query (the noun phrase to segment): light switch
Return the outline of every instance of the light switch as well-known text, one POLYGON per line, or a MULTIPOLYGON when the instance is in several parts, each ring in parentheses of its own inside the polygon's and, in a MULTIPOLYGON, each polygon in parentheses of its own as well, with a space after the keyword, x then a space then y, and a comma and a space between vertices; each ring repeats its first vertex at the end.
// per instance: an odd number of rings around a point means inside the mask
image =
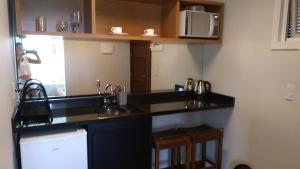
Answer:
POLYGON ((151 51, 163 51, 163 44, 162 43, 158 43, 154 42, 156 43, 151 43, 150 45, 151 51))
POLYGON ((284 98, 288 101, 294 101, 296 98, 296 88, 294 84, 290 83, 289 82, 286 86, 286 98, 284 98))
POLYGON ((113 54, 114 52, 114 43, 112 42, 101 42, 100 46, 101 50, 101 53, 104 54, 113 54))

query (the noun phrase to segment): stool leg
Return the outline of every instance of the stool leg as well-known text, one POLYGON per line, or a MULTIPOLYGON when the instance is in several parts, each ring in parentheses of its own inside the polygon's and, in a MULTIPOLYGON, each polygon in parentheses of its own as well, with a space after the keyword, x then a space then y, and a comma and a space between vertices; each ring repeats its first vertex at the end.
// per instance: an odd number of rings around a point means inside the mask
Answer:
POLYGON ((175 165, 176 157, 176 148, 172 148, 171 151, 171 167, 174 168, 176 164, 175 165))
POLYGON ((159 169, 159 162, 160 156, 159 158, 160 154, 160 148, 159 147, 155 147, 155 169, 159 169))
POLYGON ((222 157, 222 133, 219 138, 218 136, 218 138, 216 142, 217 146, 216 144, 216 157, 215 155, 216 159, 216 163, 215 161, 216 165, 216 169, 221 169, 222 157))
POLYGON ((201 144, 202 150, 202 154, 200 155, 202 155, 201 159, 204 164, 205 164, 206 158, 206 142, 202 142, 201 144))
POLYGON ((196 167, 196 144, 193 140, 192 142, 191 155, 191 169, 195 169, 196 167))
POLYGON ((186 152, 185 157, 186 155, 185 160, 185 169, 190 169, 190 158, 191 152, 190 147, 190 143, 186 144, 186 152))
POLYGON ((177 149, 177 165, 180 166, 181 164, 181 147, 180 145, 177 149))

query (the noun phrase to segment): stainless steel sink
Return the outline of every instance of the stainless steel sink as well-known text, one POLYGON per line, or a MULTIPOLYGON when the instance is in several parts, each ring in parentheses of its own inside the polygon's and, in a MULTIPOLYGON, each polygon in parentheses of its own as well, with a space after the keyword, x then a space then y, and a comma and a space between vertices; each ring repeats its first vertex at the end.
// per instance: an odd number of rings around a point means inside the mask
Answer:
POLYGON ((99 117, 110 117, 119 116, 128 112, 130 110, 125 109, 127 108, 117 107, 112 107, 108 108, 102 108, 98 109, 98 112, 97 110, 99 117))

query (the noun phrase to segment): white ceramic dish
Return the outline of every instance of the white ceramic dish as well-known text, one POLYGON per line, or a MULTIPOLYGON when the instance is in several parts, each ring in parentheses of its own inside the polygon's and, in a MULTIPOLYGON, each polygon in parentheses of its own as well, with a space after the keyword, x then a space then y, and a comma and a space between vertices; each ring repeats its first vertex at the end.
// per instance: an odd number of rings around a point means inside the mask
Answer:
POLYGON ((143 34, 140 36, 149 37, 157 37, 159 35, 155 34, 151 35, 143 34))
POLYGON ((128 33, 115 33, 111 32, 108 34, 113 35, 128 35, 128 33))

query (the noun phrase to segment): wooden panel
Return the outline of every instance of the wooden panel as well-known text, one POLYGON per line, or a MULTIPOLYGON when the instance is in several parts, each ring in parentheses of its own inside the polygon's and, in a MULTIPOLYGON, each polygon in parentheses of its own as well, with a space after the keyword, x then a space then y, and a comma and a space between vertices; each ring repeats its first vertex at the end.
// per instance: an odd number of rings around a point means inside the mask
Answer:
POLYGON ((169 1, 167 0, 121 0, 124 1, 137 2, 144 3, 157 4, 161 4, 166 1, 169 1))
POLYGON ((150 42, 148 41, 131 41, 130 45, 131 57, 131 64, 130 62, 131 68, 131 92, 139 92, 150 91, 151 89, 151 57, 150 42))
POLYGON ((92 33, 95 34, 96 32, 96 0, 91 0, 91 7, 92 5, 91 10, 91 14, 92 20, 91 24, 92 28, 92 33))
POLYGON ((96 15, 93 15, 93 12, 95 12, 95 8, 93 11, 92 0, 84 0, 84 22, 85 20, 84 29, 85 31, 83 32, 87 32, 91 33, 93 28, 92 24, 93 20, 94 17, 92 17, 96 15))
POLYGON ((15 0, 15 8, 16 24, 16 29, 17 33, 18 33, 22 32, 21 21, 21 1, 19 0, 15 0))
POLYGON ((223 5, 224 7, 224 3, 214 1, 204 0, 181 0, 181 1, 180 5, 181 3, 180 9, 183 10, 186 6, 197 5, 203 5, 205 7, 205 11, 209 12, 213 12, 220 13, 220 9, 221 9, 223 5))
POLYGON ((123 32, 127 33, 130 35, 141 35, 146 28, 154 28, 157 34, 160 34, 161 9, 161 5, 133 2, 114 0, 107 1, 105 0, 96 0, 96 13, 97 33, 104 34, 109 34, 111 27, 115 26, 119 26, 123 27, 123 32))
POLYGON ((224 4, 222 4, 219 9, 220 10, 216 12, 220 13, 220 24, 219 22, 220 26, 220 30, 219 28, 220 31, 219 32, 219 42, 222 43, 223 39, 223 33, 224 19, 224 4))
POLYGON ((161 36, 164 37, 177 37, 179 24, 178 25, 179 19, 179 6, 180 8, 179 0, 169 0, 169 1, 164 3, 162 7, 162 22, 161 20, 162 26, 162 31, 161 36))
POLYGON ((223 4, 224 3, 210 0, 181 0, 181 3, 184 4, 200 4, 213 5, 218 6, 223 4))

